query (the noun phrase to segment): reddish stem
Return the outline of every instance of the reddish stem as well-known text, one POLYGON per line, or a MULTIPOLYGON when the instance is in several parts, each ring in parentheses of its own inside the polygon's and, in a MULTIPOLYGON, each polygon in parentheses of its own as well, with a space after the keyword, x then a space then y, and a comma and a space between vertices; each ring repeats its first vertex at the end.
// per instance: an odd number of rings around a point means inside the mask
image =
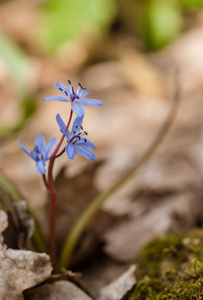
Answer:
MULTIPOLYGON (((57 199, 56 196, 56 192, 53 179, 53 168, 55 159, 59 156, 57 153, 59 150, 64 140, 65 136, 64 134, 63 134, 56 148, 51 156, 49 161, 48 176, 48 181, 46 181, 45 175, 43 178, 44 183, 47 188, 48 192, 50 196, 51 203, 50 214, 50 253, 54 271, 56 271, 57 264, 56 253, 55 229, 56 213, 56 203, 57 199)), ((66 131, 68 130, 72 117, 73 113, 71 109, 69 120, 68 123, 66 127, 66 131)), ((61 152, 60 155, 62 154, 61 152)))
POLYGON ((60 153, 56 155, 56 158, 60 157, 65 151, 65 147, 60 153))
POLYGON ((43 182, 45 186, 47 189, 48 191, 49 189, 49 188, 46 178, 45 174, 42 174, 42 176, 43 182))

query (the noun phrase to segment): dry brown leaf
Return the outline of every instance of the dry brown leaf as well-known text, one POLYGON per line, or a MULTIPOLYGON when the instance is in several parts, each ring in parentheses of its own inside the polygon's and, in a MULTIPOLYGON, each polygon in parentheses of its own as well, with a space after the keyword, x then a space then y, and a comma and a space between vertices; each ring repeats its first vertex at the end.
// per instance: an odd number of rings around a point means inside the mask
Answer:
MULTIPOLYGON (((24 299, 22 294, 23 290, 27 289, 36 285, 42 282, 51 276, 52 268, 50 261, 50 257, 46 254, 42 253, 37 253, 30 251, 20 250, 16 250, 7 248, 5 244, 1 244, 0 247, 0 299, 5 300, 17 300, 24 299)), ((0 214, 0 228, 5 229, 8 224, 7 222, 6 213, 1 211, 0 214)), ((0 239, 2 242, 3 238, 1 234, 0 239)))
POLYGON ((134 265, 132 265, 129 269, 116 279, 108 285, 102 288, 101 291, 100 296, 98 300, 121 300, 130 289, 134 286, 136 282, 135 276, 134 272, 135 273, 136 266, 134 265))
POLYGON ((203 61, 202 57, 203 49, 203 28, 199 27, 186 32, 181 36, 173 43, 159 53, 157 53, 153 56, 156 62, 164 67, 165 71, 175 68, 180 71, 181 77, 182 88, 186 94, 194 95, 192 93, 202 92, 203 76, 203 61))
POLYGON ((126 264, 122 264, 117 262, 110 257, 103 253, 97 256, 98 257, 93 257, 89 259, 86 263, 82 265, 80 269, 82 274, 82 279, 81 277, 82 282, 85 287, 88 287, 88 289, 94 297, 96 299, 99 297, 101 288, 107 285, 114 280, 120 276, 126 269, 126 264))
POLYGON ((92 300, 92 298, 91 298, 80 289, 74 285, 74 284, 69 281, 61 280, 63 281, 59 281, 52 283, 47 283, 35 288, 25 292, 24 294, 25 296, 25 300, 92 300))
POLYGON ((164 98, 166 97, 166 78, 164 78, 162 73, 158 69, 155 64, 153 65, 147 56, 139 52, 134 49, 128 50, 130 49, 124 49, 121 53, 121 64, 123 73, 126 77, 129 84, 137 91, 141 94, 145 95, 149 97, 164 98))
POLYGON ((198 222, 203 223, 202 213, 203 207, 203 203, 200 196, 196 195, 191 192, 171 192, 171 194, 159 195, 157 191, 154 190, 154 195, 152 191, 147 195, 141 195, 138 201, 131 203, 131 217, 123 222, 119 225, 109 230, 103 235, 106 242, 105 249, 106 253, 112 256, 113 258, 123 262, 130 261, 136 258, 143 246, 153 238, 157 236, 162 236, 168 232, 173 231, 175 232, 193 227, 198 222))
POLYGON ((3 238, 2 234, 4 231, 8 226, 8 221, 7 214, 2 210, 0 210, 0 226, 1 224, 0 229, 0 244, 3 244, 4 240, 4 236, 3 238))
POLYGON ((28 210, 26 201, 22 200, 17 202, 13 199, 12 195, 2 186, 0 186, 0 208, 7 212, 8 220, 8 225, 3 234, 5 241, 6 245, 10 248, 21 249, 26 248, 27 244, 33 233, 34 229, 34 220, 31 214, 28 210))

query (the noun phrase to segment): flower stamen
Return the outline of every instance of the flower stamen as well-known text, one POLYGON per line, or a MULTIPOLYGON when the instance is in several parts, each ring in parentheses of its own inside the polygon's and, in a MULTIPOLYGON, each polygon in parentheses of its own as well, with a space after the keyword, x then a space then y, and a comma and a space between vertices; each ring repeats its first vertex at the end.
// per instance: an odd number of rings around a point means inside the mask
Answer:
POLYGON ((86 90, 86 88, 85 88, 80 84, 82 83, 78 83, 78 85, 82 90, 86 90))

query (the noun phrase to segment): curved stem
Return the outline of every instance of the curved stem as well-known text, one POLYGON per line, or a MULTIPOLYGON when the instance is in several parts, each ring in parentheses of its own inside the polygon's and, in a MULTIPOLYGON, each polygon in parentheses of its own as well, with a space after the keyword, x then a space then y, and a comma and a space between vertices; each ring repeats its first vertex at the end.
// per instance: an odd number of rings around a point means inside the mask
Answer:
POLYGON ((69 265, 72 254, 79 239, 87 226, 93 218, 97 213, 101 207, 101 206, 106 199, 108 197, 125 183, 131 176, 136 174, 140 167, 146 163, 161 143, 165 137, 169 130, 174 120, 180 98, 179 90, 176 85, 174 97, 174 102, 166 120, 154 140, 145 153, 137 163, 128 171, 123 175, 109 187, 105 190, 98 196, 97 196, 89 206, 81 215, 76 222, 68 236, 65 242, 62 252, 59 264, 59 268, 66 267, 69 265))
POLYGON ((65 147, 60 153, 56 155, 56 158, 60 157, 65 151, 65 147))
MULTIPOLYGON (((55 229, 56 217, 56 203, 57 201, 56 192, 53 179, 53 168, 55 160, 57 157, 57 153, 59 150, 64 140, 65 136, 64 134, 63 134, 59 142, 59 143, 51 156, 49 161, 48 176, 48 180, 46 181, 45 175, 43 179, 43 180, 50 196, 51 203, 50 214, 50 253, 54 271, 56 271, 57 266, 56 251, 55 229)), ((73 112, 72 110, 71 110, 68 123, 66 127, 66 132, 68 129, 72 118, 73 112)))
POLYGON ((45 174, 42 174, 42 179, 45 186, 48 191, 49 188, 46 178, 45 174))

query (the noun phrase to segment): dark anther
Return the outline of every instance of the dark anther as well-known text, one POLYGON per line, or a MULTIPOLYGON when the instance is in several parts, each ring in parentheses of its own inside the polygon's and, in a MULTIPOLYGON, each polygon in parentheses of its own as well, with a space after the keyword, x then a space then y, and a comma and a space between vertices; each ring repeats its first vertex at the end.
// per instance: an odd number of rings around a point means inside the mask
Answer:
POLYGON ((83 129, 82 125, 81 124, 80 127, 82 131, 83 129))
POLYGON ((69 80, 67 80, 70 85, 71 85, 71 81, 69 80))
POLYGON ((74 135, 76 132, 74 129, 73 131, 74 135))
POLYGON ((81 83, 78 83, 78 85, 81 89, 86 90, 86 88, 82 87, 81 83))
POLYGON ((40 153, 38 146, 35 146, 33 151, 39 153, 40 153))
POLYGON ((85 135, 89 135, 88 134, 85 130, 84 133, 85 135))
POLYGON ((79 134, 78 137, 79 141, 81 138, 79 134))
POLYGON ((85 137, 84 139, 85 143, 87 143, 87 139, 85 137))
POLYGON ((59 89, 60 91, 64 91, 63 90, 60 86, 59 89))
POLYGON ((75 128, 78 128, 78 125, 76 125, 75 128))
POLYGON ((68 96, 68 95, 67 91, 64 91, 65 95, 68 96))

